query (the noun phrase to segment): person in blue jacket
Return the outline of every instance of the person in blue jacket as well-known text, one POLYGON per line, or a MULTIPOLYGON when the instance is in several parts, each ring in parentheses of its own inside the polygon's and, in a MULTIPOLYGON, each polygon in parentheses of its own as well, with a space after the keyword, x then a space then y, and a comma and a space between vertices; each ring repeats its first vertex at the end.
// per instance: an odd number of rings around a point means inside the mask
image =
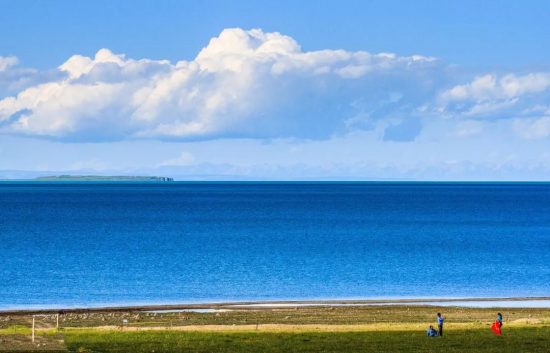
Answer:
POLYGON ((440 314, 442 313, 437 313, 437 320, 439 331, 439 336, 443 336, 443 326, 445 318, 440 314))

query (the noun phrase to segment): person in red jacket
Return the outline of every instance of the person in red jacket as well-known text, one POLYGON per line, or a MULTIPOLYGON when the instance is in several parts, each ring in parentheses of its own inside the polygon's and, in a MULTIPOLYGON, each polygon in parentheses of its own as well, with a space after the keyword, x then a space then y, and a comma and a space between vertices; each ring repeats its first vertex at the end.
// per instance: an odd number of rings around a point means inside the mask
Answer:
POLYGON ((497 317, 496 321, 492 324, 491 328, 492 330, 495 334, 500 336, 502 333, 501 326, 502 328, 503 322, 502 315, 501 313, 497 313, 497 317))

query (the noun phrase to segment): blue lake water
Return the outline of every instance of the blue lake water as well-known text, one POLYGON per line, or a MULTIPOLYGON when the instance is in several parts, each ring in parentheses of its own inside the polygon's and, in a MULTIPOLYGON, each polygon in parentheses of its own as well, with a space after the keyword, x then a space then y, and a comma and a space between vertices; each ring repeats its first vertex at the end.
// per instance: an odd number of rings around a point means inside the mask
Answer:
POLYGON ((0 308, 116 305, 125 304, 287 299, 336 299, 345 298, 550 296, 550 184, 544 183, 149 183, 44 183, 0 182, 0 308))

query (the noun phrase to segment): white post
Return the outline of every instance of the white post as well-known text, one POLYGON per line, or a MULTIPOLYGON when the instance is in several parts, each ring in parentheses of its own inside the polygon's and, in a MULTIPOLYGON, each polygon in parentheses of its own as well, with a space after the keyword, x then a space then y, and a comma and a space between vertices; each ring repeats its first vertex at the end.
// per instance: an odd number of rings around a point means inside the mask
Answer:
POLYGON ((32 343, 36 342, 35 341, 35 315, 33 315, 32 318, 32 343))
POLYGON ((57 313, 56 318, 56 329, 59 330, 59 313, 57 313))

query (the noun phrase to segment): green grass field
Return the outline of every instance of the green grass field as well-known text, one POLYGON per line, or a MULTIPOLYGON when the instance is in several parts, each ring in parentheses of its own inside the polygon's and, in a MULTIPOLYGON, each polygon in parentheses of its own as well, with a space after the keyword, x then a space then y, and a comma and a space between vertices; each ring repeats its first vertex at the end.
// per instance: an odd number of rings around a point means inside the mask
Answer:
POLYGON ((499 338, 487 330, 452 330, 443 338, 428 338, 421 332, 410 331, 350 332, 301 332, 297 333, 283 332, 185 332, 163 331, 135 332, 73 332, 65 336, 68 349, 72 352, 127 352, 142 353, 195 352, 199 353, 216 352, 254 353, 261 352, 374 352, 473 352, 548 353, 550 349, 550 327, 534 328, 512 328, 499 338))
POLYGON ((30 340, 30 325, 32 318, 28 315, 13 315, 0 317, 0 352, 128 352, 132 353, 191 352, 367 352, 479 352, 550 353, 550 309, 502 309, 505 318, 504 335, 498 338, 491 332, 489 326, 494 319, 497 309, 484 309, 451 307, 403 306, 313 308, 315 307, 252 310, 236 310, 206 313, 186 312, 147 313, 143 312, 106 312, 78 314, 66 314, 60 319, 62 330, 56 331, 54 316, 40 317, 37 321, 37 335, 34 345, 30 340), (448 318, 445 338, 430 338, 425 336, 425 329, 435 321, 435 315, 440 310, 448 318), (121 320, 128 320, 122 329, 121 320))

